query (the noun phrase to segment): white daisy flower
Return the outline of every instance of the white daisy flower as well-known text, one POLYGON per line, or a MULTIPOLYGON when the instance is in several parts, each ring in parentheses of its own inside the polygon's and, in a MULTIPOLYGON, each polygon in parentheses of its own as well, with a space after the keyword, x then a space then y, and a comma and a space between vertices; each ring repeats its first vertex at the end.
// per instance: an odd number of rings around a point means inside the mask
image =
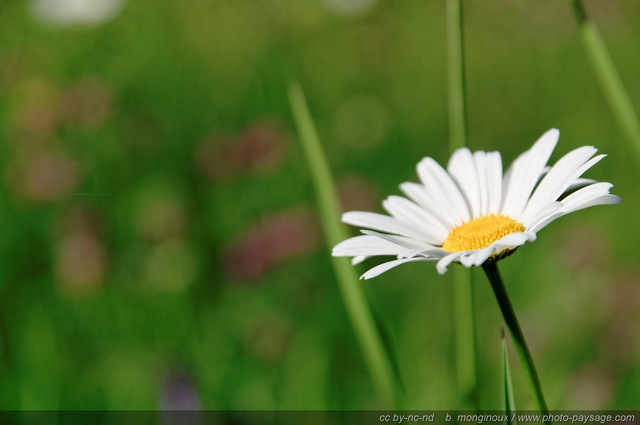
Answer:
POLYGON ((554 220, 569 213, 595 205, 621 203, 621 198, 608 192, 613 184, 580 178, 582 174, 607 155, 595 155, 597 149, 591 146, 584 146, 571 151, 550 167, 545 166, 559 138, 558 129, 551 129, 541 136, 531 148, 519 156, 503 176, 501 156, 498 152, 472 152, 466 148, 459 149, 452 154, 446 171, 431 157, 424 158, 416 167, 421 183, 404 182, 399 187, 409 199, 399 196, 390 196, 382 204, 391 216, 368 212, 347 212, 342 217, 342 222, 372 230, 362 230, 363 235, 348 239, 334 247, 332 255, 354 257, 352 263, 356 264, 369 257, 395 255, 397 259, 379 265, 364 273, 361 278, 370 279, 400 264, 415 261, 437 261, 437 270, 442 275, 453 261, 468 267, 480 266, 487 261, 496 261, 510 254, 519 246, 535 240, 537 232, 554 220))

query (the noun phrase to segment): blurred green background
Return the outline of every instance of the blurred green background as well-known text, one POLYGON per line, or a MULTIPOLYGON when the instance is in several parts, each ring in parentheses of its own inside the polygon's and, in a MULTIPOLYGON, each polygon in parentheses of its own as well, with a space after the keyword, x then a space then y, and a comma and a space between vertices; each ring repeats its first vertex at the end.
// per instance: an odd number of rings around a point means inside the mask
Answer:
MULTIPOLYGON (((374 409, 380 406, 346 316, 319 229, 311 183, 297 143, 286 95, 287 82, 296 78, 304 87, 346 208, 381 211, 380 202, 404 181, 416 181, 415 164, 425 155, 444 163, 448 160, 444 1, 322 0, 195 0, 181 2, 95 0, 78 9, 80 2, 36 0, 0 2, 0 408, 6 409, 374 409)), ((552 409, 640 408, 640 267, 637 248, 640 164, 617 128, 582 50, 569 1, 464 1, 470 148, 501 151, 507 164, 551 126, 562 130, 554 160, 579 145, 594 145, 610 156, 587 173, 587 177, 613 182, 624 203, 582 211, 555 222, 500 265, 552 409)), ((410 409, 450 409, 460 406, 455 383, 451 275, 439 276, 432 263, 415 263, 396 269, 363 284, 400 374, 410 409)), ((640 108, 640 3, 620 0, 586 4, 601 30, 636 108, 640 108)), ((501 409, 500 312, 481 270, 474 270, 480 408, 501 409)), ((532 408, 534 402, 515 354, 511 353, 517 407, 532 408)))

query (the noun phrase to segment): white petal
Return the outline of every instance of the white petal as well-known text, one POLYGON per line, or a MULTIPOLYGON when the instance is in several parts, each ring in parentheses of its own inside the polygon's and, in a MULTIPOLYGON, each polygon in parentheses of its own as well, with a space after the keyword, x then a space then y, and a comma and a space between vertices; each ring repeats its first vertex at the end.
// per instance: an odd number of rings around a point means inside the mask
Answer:
POLYGON ((425 188, 439 204, 439 207, 445 209, 449 216, 453 218, 454 226, 470 219, 469 209, 467 204, 458 187, 449 174, 432 158, 427 157, 418 163, 417 169, 420 178, 425 188))
POLYGON ((461 263, 467 267, 482 265, 490 256, 497 254, 509 248, 516 248, 528 242, 536 241, 536 237, 535 233, 529 232, 522 232, 509 234, 485 248, 475 251, 471 251, 466 255, 461 258, 461 263), (467 259, 464 257, 466 256, 470 257, 467 259))
POLYGON ((487 215, 491 213, 499 213, 502 200, 502 164, 499 152, 487 152, 479 151, 474 153, 475 167, 477 171, 477 179, 479 188, 480 216, 487 215))
POLYGON ((367 256, 356 256, 352 258, 351 263, 354 266, 361 263, 367 259, 368 258, 370 258, 367 256))
POLYGON ((548 204, 537 212, 535 216, 529 221, 522 221, 521 224, 525 227, 527 231, 536 232, 550 222, 548 219, 553 216, 557 214, 561 209, 563 205, 561 202, 557 201, 552 203, 548 204))
MULTIPOLYGON (((565 192, 566 193, 596 182, 596 180, 584 178, 578 178, 572 182, 567 188, 565 192)), ((547 166, 543 172, 540 177, 540 181, 542 179, 551 168, 551 167, 547 166)))
POLYGON ((435 248, 431 249, 427 249, 408 251, 400 255, 399 258, 425 257, 431 259, 439 259, 449 254, 448 252, 443 250, 439 248, 435 248))
POLYGON ((399 265, 410 262, 419 261, 428 261, 428 259, 423 257, 413 258, 395 260, 383 263, 369 270, 363 274, 360 278, 361 279, 367 280, 377 276, 399 265))
POLYGON ((569 185, 565 191, 565 193, 597 182, 596 180, 583 178, 578 178, 569 185))
POLYGON ((500 249, 511 247, 517 247, 522 245, 526 243, 535 241, 537 237, 535 233, 528 231, 524 231, 526 232, 521 232, 509 234, 505 236, 499 240, 493 243, 491 246, 495 246, 500 249))
POLYGON ((486 165, 485 169, 486 175, 486 179, 488 190, 488 213, 498 213, 501 206, 502 198, 502 160, 499 152, 488 152, 485 158, 486 165))
POLYGON ((574 195, 581 191, 597 185, 597 183, 582 189, 568 196, 561 202, 557 202, 562 205, 557 211, 541 219, 531 227, 530 231, 535 232, 539 231, 550 223, 567 214, 586 208, 592 207, 597 205, 618 204, 623 201, 619 196, 609 194, 610 183, 604 183, 606 186, 599 187, 582 193, 570 199, 568 197, 574 195), (565 202, 567 198, 570 202, 565 202))
POLYGON ((613 185, 607 182, 599 182, 583 188, 571 194, 561 201, 563 205, 562 212, 565 214, 596 205, 611 204, 616 204, 621 202, 621 198, 618 196, 609 194, 609 190, 613 185))
POLYGON ((474 218, 480 216, 480 190, 478 180, 478 175, 473 156, 469 149, 465 148, 455 150, 449 162, 447 169, 451 176, 455 179, 466 198, 471 214, 474 218))
POLYGON ((597 150, 590 146, 583 146, 572 151, 562 157, 550 170, 544 177, 538 185, 521 216, 516 219, 522 222, 527 221, 533 217, 538 211, 546 205, 557 200, 560 195, 565 192, 568 187, 589 168, 602 159, 605 155, 600 155, 590 160, 597 150))
POLYGON ((419 227, 429 238, 425 241, 435 244, 441 244, 444 239, 446 239, 448 232, 441 223, 428 212, 419 206, 405 198, 397 196, 389 196, 383 203, 384 208, 391 214, 398 219, 419 227))
POLYGON ((410 182, 405 182, 400 185, 400 189, 410 198, 432 215, 437 220, 441 223, 443 228, 448 229, 455 227, 454 219, 447 215, 447 212, 442 210, 437 202, 426 189, 423 185, 410 182))
POLYGON ((453 262, 458 260, 462 254, 464 252, 455 252, 445 256, 438 261, 436 265, 437 270, 439 274, 443 274, 447 272, 448 268, 449 265, 453 262))
POLYGON ((374 236, 365 235, 361 236, 357 236, 346 240, 340 243, 333 248, 332 253, 333 256, 365 256, 390 255, 399 255, 407 251, 407 248, 384 239, 374 236))
POLYGON ((479 250, 469 251, 462 254, 459 261, 462 265, 466 267, 479 266, 483 264, 495 251, 495 248, 490 246, 479 250))
POLYGON ((561 206, 558 211, 543 218, 532 226, 529 230, 536 232, 540 230, 555 220, 567 214, 592 206, 610 204, 617 204, 621 202, 621 198, 615 195, 609 194, 609 190, 612 186, 610 183, 603 182, 596 183, 581 189, 568 196, 560 202, 561 206))
POLYGON ((395 218, 380 214, 369 212, 363 212, 354 211, 342 214, 342 221, 352 225, 406 236, 419 240, 425 240, 430 237, 419 228, 405 223, 395 218))
POLYGON ((533 225, 528 230, 533 232, 537 232, 558 218, 566 214, 559 210, 558 211, 548 214, 544 216, 537 221, 535 221, 533 225))
POLYGON ((434 246, 426 242, 403 236, 396 235, 392 235, 381 233, 369 230, 360 230, 363 234, 380 238, 404 247, 410 250, 425 250, 434 249, 434 246))
POLYGON ((502 205, 502 212, 510 217, 518 217, 522 211, 542 173, 549 158, 558 141, 559 133, 558 129, 551 129, 541 136, 531 148, 516 159, 504 179, 504 193, 502 205))
POLYGON ((480 215, 483 216, 488 214, 489 200, 489 189, 487 179, 487 164, 485 160, 486 153, 483 151, 478 151, 474 153, 474 160, 476 167, 478 178, 478 183, 480 191, 480 215))
POLYGON ((490 256, 500 252, 507 248, 515 248, 529 242, 535 241, 536 237, 535 233, 531 232, 521 232, 507 235, 499 240, 484 248, 477 250, 462 251, 449 254, 439 260, 436 267, 440 274, 444 274, 447 270, 448 265, 455 261, 459 262, 466 267, 479 266, 483 264, 490 256))
POLYGON ((567 208, 564 212, 566 214, 573 212, 590 207, 600 205, 606 205, 617 204, 621 203, 622 199, 621 197, 616 195, 610 194, 605 194, 594 198, 579 205, 571 208, 567 208))

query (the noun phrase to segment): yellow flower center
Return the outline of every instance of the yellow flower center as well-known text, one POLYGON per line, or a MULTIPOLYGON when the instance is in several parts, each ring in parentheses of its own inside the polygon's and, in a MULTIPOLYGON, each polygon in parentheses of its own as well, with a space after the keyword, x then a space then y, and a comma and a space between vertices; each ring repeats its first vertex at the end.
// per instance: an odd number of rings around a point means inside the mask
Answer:
POLYGON ((524 226, 512 219, 504 215, 500 214, 497 215, 491 214, 486 216, 473 219, 458 226, 452 229, 442 246, 442 249, 449 252, 455 252, 481 249, 511 233, 521 232, 525 230, 524 226))

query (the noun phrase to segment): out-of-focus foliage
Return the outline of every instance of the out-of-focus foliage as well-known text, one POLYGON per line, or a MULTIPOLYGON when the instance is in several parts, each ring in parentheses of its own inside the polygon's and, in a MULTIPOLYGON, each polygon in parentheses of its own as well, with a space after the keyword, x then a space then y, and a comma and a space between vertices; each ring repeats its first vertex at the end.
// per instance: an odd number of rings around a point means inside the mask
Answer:
MULTIPOLYGON (((272 0, 79 2, 58 1, 53 19, 37 1, 0 3, 0 406, 4 409, 376 409, 377 400, 341 304, 319 228, 308 175, 295 140, 285 88, 290 78, 302 81, 347 209, 379 210, 382 197, 398 193, 397 183, 415 178, 414 166, 423 155, 447 161, 444 5, 439 1, 272 0), (63 9, 94 4, 102 11, 63 9)), ((550 127, 561 128, 561 141, 553 159, 580 145, 594 145, 610 156, 588 173, 595 179, 613 182, 623 205, 595 208, 564 218, 543 231, 537 240, 500 264, 536 362, 550 408, 636 408, 640 392, 639 348, 640 278, 637 248, 640 171, 609 112, 578 41, 569 3, 547 0, 464 2, 470 148, 501 151, 507 163, 550 127)), ((456 409, 450 276, 438 276, 432 264, 419 262, 363 283, 406 388, 407 409, 456 409)), ((639 5, 632 1, 591 2, 586 4, 603 33, 636 107, 640 108, 639 5)), ((484 276, 474 272, 479 359, 480 408, 501 407, 500 314, 484 276)), ((511 366, 518 408, 533 407, 520 367, 511 366)))

